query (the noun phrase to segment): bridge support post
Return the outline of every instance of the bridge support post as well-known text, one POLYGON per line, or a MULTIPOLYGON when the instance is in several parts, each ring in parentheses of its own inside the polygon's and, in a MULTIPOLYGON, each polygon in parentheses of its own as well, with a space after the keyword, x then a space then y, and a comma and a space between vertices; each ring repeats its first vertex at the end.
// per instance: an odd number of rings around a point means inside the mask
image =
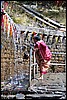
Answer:
POLYGON ((30 51, 29 58, 30 56, 29 61, 29 86, 31 86, 31 78, 32 80, 31 75, 31 66, 32 54, 32 48, 30 46, 30 51))
MULTIPOLYGON (((34 65, 36 61, 35 56, 35 51, 34 54, 34 65)), ((36 66, 35 64, 33 70, 34 68, 34 79, 35 77, 35 66, 36 66)))

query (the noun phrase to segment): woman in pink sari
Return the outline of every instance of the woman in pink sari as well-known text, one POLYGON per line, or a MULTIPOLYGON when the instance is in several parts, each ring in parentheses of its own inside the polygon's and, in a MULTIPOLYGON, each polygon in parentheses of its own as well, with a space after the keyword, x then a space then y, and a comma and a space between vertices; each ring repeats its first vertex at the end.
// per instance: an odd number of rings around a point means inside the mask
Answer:
POLYGON ((40 40, 39 36, 34 36, 34 39, 33 37, 35 45, 34 46, 35 53, 36 61, 38 65, 40 68, 40 77, 37 79, 43 79, 43 74, 46 74, 48 71, 48 67, 49 69, 50 61, 52 56, 52 52, 51 54, 50 50, 43 40, 40 40))

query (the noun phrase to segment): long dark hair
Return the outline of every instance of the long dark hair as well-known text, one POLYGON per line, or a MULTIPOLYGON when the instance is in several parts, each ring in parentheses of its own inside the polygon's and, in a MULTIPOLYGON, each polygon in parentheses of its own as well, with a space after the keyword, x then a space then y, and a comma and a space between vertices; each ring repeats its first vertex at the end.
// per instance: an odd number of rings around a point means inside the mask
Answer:
POLYGON ((35 38, 38 42, 40 39, 40 37, 38 36, 34 36, 34 40, 35 38))

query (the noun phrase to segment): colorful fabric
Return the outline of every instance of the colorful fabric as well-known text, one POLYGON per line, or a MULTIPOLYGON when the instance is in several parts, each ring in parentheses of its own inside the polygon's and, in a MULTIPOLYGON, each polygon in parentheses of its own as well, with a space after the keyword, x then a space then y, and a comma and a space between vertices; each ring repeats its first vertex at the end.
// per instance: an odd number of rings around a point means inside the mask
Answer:
POLYGON ((10 36, 12 36, 12 26, 10 24, 10 36))
POLYGON ((2 15, 1 18, 1 28, 4 32, 4 15, 2 15))

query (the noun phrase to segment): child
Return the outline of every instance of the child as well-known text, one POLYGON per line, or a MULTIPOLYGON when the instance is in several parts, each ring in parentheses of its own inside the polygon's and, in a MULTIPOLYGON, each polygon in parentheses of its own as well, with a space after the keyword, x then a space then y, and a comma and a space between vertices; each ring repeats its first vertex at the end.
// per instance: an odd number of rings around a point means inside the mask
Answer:
POLYGON ((40 40, 39 36, 34 36, 34 39, 33 37, 35 45, 34 46, 35 53, 36 61, 38 65, 40 68, 40 77, 37 79, 43 79, 43 74, 46 74, 48 70, 50 63, 51 58, 52 56, 52 52, 51 54, 50 50, 43 40, 40 40))

